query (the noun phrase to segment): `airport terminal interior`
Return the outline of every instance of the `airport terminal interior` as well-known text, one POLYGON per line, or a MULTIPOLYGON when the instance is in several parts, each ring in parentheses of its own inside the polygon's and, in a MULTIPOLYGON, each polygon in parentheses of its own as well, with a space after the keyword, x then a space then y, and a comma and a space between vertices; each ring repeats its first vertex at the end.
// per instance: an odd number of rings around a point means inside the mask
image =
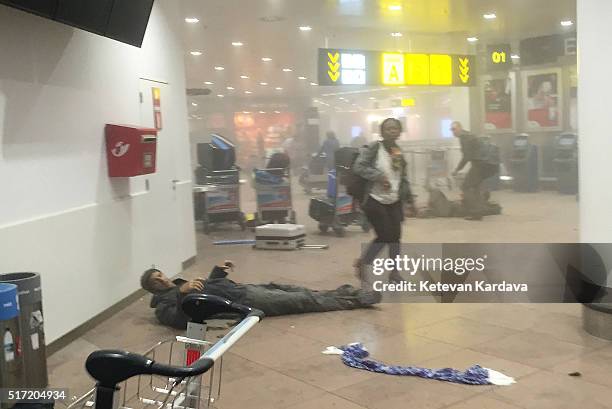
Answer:
POLYGON ((612 92, 611 2, 603 0, 0 0, 0 343, 0 409, 39 402, 37 408, 288 408, 548 409, 612 408, 612 244, 610 113, 605 97, 612 92), (424 263, 409 270, 408 257, 424 263))

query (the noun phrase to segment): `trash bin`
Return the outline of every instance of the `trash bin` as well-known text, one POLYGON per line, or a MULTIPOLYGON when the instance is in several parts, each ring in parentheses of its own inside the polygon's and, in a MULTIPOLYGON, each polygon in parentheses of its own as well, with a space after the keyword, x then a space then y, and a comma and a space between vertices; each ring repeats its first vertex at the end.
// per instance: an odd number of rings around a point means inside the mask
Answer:
POLYGON ((20 312, 21 344, 25 377, 25 382, 21 387, 34 388, 44 388, 48 386, 47 362, 45 338, 44 333, 41 282, 40 274, 28 272, 14 273, 0 274, 0 283, 6 283, 15 284, 18 288, 20 312))
POLYGON ((2 349, 0 352, 0 388, 20 388, 24 386, 24 375, 23 358, 20 349, 19 308, 18 299, 17 286, 13 284, 0 283, 0 341, 2 344, 2 349))

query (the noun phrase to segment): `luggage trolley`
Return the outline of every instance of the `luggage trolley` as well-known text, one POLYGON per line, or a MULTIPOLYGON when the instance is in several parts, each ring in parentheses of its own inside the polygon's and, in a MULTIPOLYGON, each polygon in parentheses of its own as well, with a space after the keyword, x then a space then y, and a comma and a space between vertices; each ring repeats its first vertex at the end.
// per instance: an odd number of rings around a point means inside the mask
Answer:
POLYGON ((187 409, 212 408, 220 396, 222 376, 222 355, 264 317, 262 312, 219 297, 201 294, 194 294, 187 296, 183 303, 184 312, 191 316, 193 321, 189 323, 186 337, 177 336, 174 340, 160 342, 143 355, 117 350, 103 350, 94 352, 88 356, 85 366, 88 372, 96 381, 96 386, 69 406, 68 409, 83 409, 87 408, 104 409, 170 408, 187 409), (205 341, 206 327, 206 320, 220 313, 236 313, 242 318, 241 322, 216 343, 205 341), (211 372, 207 381, 202 375, 211 372))
POLYGON ((369 222, 361 210, 357 201, 347 193, 346 187, 342 182, 346 173, 350 171, 350 167, 340 166, 336 166, 335 170, 328 173, 328 187, 327 198, 312 198, 309 211, 311 217, 319 222, 319 230, 323 233, 327 233, 330 227, 338 237, 344 237, 346 227, 353 225, 359 225, 364 232, 369 232, 370 228, 369 222))
POLYGON ((243 231, 246 229, 246 221, 245 216, 240 207, 240 187, 239 174, 238 170, 211 171, 205 179, 206 184, 195 186, 194 191, 201 194, 197 202, 196 213, 199 220, 203 222, 204 233, 210 233, 214 224, 221 223, 237 223, 243 231))
POLYGON ((254 185, 256 193, 257 211, 257 224, 286 223, 296 224, 296 212, 293 210, 292 201, 291 177, 289 168, 254 169, 254 185))
POLYGON ((302 171, 299 178, 299 182, 306 194, 311 194, 314 189, 324 190, 327 186, 327 155, 324 153, 313 153, 307 166, 302 167, 302 171))

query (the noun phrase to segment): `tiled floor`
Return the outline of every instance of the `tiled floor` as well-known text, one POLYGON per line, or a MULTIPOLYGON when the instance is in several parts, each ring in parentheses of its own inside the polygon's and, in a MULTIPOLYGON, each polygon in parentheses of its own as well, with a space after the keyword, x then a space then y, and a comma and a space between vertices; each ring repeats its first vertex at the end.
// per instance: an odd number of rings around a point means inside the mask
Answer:
MULTIPOLYGON (((580 307, 576 305, 476 304, 383 304, 376 309, 272 318, 265 320, 242 340, 226 357, 222 398, 218 403, 219 408, 355 409, 359 408, 480 409, 612 408, 612 344, 589 336, 581 328, 580 307), (374 374, 345 367, 337 356, 327 356, 320 353, 326 346, 355 342, 364 342, 375 358, 391 363, 439 367, 465 368, 474 364, 492 368, 515 377, 518 384, 507 387, 453 385, 441 382, 374 374), (568 372, 581 372, 582 377, 569 377, 568 372)), ((326 288, 355 282, 350 262, 368 236, 356 229, 349 231, 345 238, 318 235, 316 225, 307 219, 307 198, 297 193, 296 205, 301 222, 306 222, 310 241, 331 244, 328 251, 272 252, 255 251, 246 246, 217 247, 210 244, 213 239, 240 238, 242 233, 229 227, 208 237, 198 232, 198 261, 184 275, 190 277, 204 275, 213 263, 230 258, 237 262, 236 280, 248 282, 277 281, 326 288)), ((406 223, 404 241, 417 242, 479 241, 484 242, 573 242, 577 240, 577 206, 574 198, 545 193, 531 195, 503 192, 497 194, 506 214, 473 224, 459 219, 410 220, 406 223)), ((145 297, 49 358, 49 366, 52 385, 68 387, 75 396, 92 385, 83 368, 84 359, 93 349, 111 347, 142 351, 158 340, 174 335, 172 331, 156 325, 145 297)))

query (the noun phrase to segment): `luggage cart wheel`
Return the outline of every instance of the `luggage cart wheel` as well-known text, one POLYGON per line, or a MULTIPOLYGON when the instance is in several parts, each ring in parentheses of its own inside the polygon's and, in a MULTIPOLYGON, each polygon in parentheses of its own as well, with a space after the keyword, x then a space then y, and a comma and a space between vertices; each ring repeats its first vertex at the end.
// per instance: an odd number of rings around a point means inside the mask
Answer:
POLYGON ((330 226, 325 224, 319 224, 319 229, 321 233, 326 234, 328 231, 330 226))
POLYGON ((339 227, 333 227, 333 229, 337 237, 344 237, 346 232, 345 228, 341 226, 337 226, 339 227))

